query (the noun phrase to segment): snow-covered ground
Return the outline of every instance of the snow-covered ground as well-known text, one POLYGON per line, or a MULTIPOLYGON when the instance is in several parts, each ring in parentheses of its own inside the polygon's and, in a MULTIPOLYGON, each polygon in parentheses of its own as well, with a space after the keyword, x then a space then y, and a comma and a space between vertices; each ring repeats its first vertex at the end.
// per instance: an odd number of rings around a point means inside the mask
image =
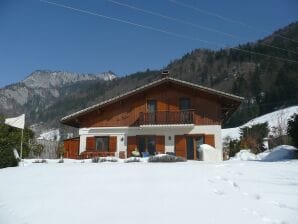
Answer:
POLYGON ((128 223, 132 224, 137 223, 169 223, 173 224, 190 223, 250 224, 267 223, 293 224, 298 222, 298 160, 279 162, 242 161, 208 162, 191 161, 176 163, 148 163, 144 162, 134 163, 113 162, 93 163, 89 160, 84 163, 72 160, 67 160, 59 165, 55 159, 46 164, 33 164, 27 161, 25 166, 0 170, 0 224, 51 224, 56 223, 67 224, 128 223))
POLYGON ((292 115, 296 113, 298 114, 298 106, 293 106, 287 108, 275 111, 264 115, 253 119, 243 125, 239 127, 224 129, 222 129, 222 137, 223 141, 228 136, 232 139, 237 139, 241 138, 239 132, 241 127, 247 126, 251 126, 255 124, 261 123, 268 122, 269 127, 272 131, 272 127, 276 127, 281 126, 286 131, 287 121, 292 115))
POLYGON ((288 160, 293 159, 297 159, 298 157, 298 149, 293 146, 287 145, 281 145, 274 148, 269 150, 269 149, 265 151, 258 154, 250 153, 252 152, 248 149, 243 149, 238 152, 235 156, 230 159, 233 160, 240 160, 244 161, 251 160, 249 161, 255 160, 271 162, 278 161, 288 160))

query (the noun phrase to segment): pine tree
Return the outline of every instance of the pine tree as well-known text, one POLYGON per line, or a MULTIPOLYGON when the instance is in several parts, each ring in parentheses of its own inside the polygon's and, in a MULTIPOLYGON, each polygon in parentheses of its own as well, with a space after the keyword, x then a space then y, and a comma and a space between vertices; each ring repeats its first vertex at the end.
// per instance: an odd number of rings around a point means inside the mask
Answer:
POLYGON ((298 147, 298 114, 294 114, 288 122, 288 127, 287 132, 288 134, 291 138, 294 145, 294 146, 298 147))

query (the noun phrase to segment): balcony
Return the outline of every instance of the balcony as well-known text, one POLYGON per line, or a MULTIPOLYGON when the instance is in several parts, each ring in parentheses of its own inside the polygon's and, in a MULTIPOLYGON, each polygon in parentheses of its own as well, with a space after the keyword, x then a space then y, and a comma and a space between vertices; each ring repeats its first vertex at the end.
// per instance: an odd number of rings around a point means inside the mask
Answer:
POLYGON ((194 117, 195 111, 193 110, 189 110, 185 111, 160 111, 145 113, 141 112, 139 117, 140 125, 160 125, 181 124, 194 124, 194 117))

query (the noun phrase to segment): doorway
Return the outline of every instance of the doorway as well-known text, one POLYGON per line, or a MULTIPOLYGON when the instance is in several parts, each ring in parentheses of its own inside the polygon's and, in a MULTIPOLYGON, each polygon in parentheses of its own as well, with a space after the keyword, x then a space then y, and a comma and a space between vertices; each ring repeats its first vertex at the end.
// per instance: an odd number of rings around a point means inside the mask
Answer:
POLYGON ((198 151, 201 145, 204 144, 204 136, 202 135, 188 135, 186 138, 186 158, 190 160, 196 160, 200 158, 199 153, 199 151, 198 151))

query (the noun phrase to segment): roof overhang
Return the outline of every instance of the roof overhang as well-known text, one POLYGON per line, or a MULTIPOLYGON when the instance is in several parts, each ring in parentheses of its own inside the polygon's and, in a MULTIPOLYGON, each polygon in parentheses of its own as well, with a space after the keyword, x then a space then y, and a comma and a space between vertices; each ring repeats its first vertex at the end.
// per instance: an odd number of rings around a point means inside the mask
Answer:
POLYGON ((104 101, 71 114, 64 117, 60 120, 61 123, 75 127, 79 127, 79 122, 78 118, 81 116, 93 111, 97 110, 106 106, 127 98, 133 95, 137 94, 141 92, 160 85, 167 82, 201 91, 220 97, 226 106, 226 111, 223 111, 224 116, 222 119, 223 121, 229 118, 230 115, 236 110, 243 100, 244 98, 239 96, 227 93, 207 87, 181 80, 170 77, 165 77, 142 86, 104 101))

